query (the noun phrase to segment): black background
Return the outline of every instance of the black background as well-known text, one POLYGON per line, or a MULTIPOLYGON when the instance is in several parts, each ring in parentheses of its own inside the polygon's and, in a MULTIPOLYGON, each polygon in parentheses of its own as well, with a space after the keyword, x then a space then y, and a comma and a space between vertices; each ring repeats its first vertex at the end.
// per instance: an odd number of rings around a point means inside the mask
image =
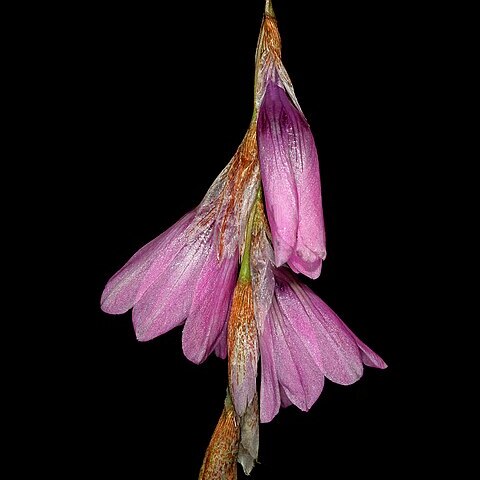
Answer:
MULTIPOLYGON (((80 241, 74 255, 82 285, 78 290, 78 307, 65 314, 76 326, 75 363, 65 381, 66 418, 60 439, 73 446, 65 453, 75 471, 134 474, 136 478, 196 478, 206 448, 222 408, 226 385, 226 363, 212 357, 201 366, 192 365, 182 354, 180 328, 145 344, 136 341, 129 313, 114 317, 100 312, 99 301, 104 285, 134 252, 199 203, 212 181, 233 155, 244 134, 251 116, 255 48, 264 4, 259 0, 250 2, 197 2, 151 8, 143 6, 80 7, 64 22, 65 34, 76 37, 66 52, 67 108, 74 116, 66 128, 70 146, 76 221, 72 236, 80 241)), ((406 68, 405 27, 399 12, 365 5, 321 5, 312 13, 309 1, 278 1, 274 3, 283 42, 283 59, 319 149, 328 256, 320 279, 307 282, 390 367, 384 371, 367 368, 362 379, 350 388, 327 382, 321 397, 307 414, 292 407, 282 410, 272 422, 261 426, 259 463, 251 478, 322 478, 328 470, 339 476, 352 472, 377 477, 406 468, 405 459, 415 457, 424 432, 420 425, 400 448, 398 442, 408 428, 409 404, 414 395, 406 364, 412 352, 407 339, 405 320, 410 315, 404 299, 409 295, 409 278, 416 276, 407 262, 410 238, 406 235, 405 199, 413 187, 406 185, 405 140, 416 133, 409 128, 410 87, 415 67, 406 68)))

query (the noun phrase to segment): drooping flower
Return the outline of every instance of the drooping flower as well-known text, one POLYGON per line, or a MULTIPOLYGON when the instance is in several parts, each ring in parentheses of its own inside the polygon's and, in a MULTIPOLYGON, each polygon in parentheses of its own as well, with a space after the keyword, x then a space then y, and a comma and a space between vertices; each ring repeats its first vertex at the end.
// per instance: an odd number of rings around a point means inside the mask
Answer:
POLYGON ((352 332, 333 311, 313 291, 298 281, 295 275, 287 267, 275 268, 270 230, 261 198, 259 194, 253 208, 254 216, 252 231, 250 262, 253 288, 254 308, 260 354, 261 371, 260 394, 260 422, 270 422, 278 412, 280 405, 286 406, 294 404, 304 411, 309 410, 322 391, 325 377, 336 383, 347 385, 356 382, 363 374, 363 364, 379 368, 387 368, 384 361, 352 333, 352 332))
POLYGON ((202 363, 213 350, 224 359, 226 355, 226 321, 238 271, 239 253, 243 252, 246 221, 258 187, 259 177, 258 159, 256 153, 256 133, 254 128, 250 128, 232 160, 217 178, 198 207, 183 217, 173 226, 141 249, 109 280, 102 295, 101 306, 106 313, 119 314, 133 308, 132 320, 138 341, 148 341, 185 322, 182 340, 183 349, 187 358, 196 363, 202 363))
POLYGON ((326 257, 325 241, 318 158, 313 137, 309 127, 303 116, 294 106, 281 86, 272 82, 268 84, 260 111, 258 125, 259 155, 267 213, 272 233, 276 265, 280 266, 286 263, 296 272, 300 272, 312 278, 317 278, 321 272, 322 260, 326 257))
POLYGON ((293 404, 304 411, 309 410, 322 392, 325 377, 334 382, 343 385, 349 385, 358 380, 363 374, 363 365, 382 369, 387 367, 384 361, 358 338, 342 321, 325 302, 306 286, 300 283, 287 268, 274 269, 275 289, 271 306, 264 323, 259 329, 259 338, 261 357, 261 373, 260 418, 261 422, 270 422, 278 412, 281 405, 286 406, 293 404))
POLYGON ((301 110, 290 79, 281 60, 281 43, 276 21, 270 6, 264 18, 257 48, 257 68, 260 72, 257 83, 256 100, 259 110, 257 133, 262 181, 268 218, 271 230, 274 249, 276 267, 288 263, 294 272, 302 273, 311 278, 317 278, 320 274, 322 263, 326 256, 325 234, 322 205, 318 155, 311 130, 301 110))

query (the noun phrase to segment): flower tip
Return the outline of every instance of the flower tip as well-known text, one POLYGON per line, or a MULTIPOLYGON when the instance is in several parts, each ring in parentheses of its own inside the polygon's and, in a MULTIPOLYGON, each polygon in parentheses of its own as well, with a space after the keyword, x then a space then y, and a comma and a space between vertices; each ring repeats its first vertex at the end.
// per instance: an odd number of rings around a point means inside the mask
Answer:
MULTIPOLYGON (((379 369, 384 369, 388 368, 388 364, 381 358, 379 357, 375 365, 373 366, 379 369)), ((368 367, 368 364, 367 365, 368 367)))
POLYGON ((287 242, 280 237, 274 240, 274 263, 277 268, 279 268, 283 265, 287 263, 293 254, 294 250, 295 249, 291 246, 291 242, 287 242))
POLYGON ((142 332, 135 331, 135 333, 137 341, 142 342, 146 342, 150 340, 151 338, 147 335, 146 335, 142 332))
POLYGON ((136 316, 134 311, 134 317, 132 318, 133 322, 133 326, 135 334, 137 341, 142 342, 146 342, 156 338, 160 334, 155 334, 152 329, 146 328, 144 324, 139 322, 136 316))
POLYGON ((248 453, 244 454, 242 447, 240 447, 238 457, 238 462, 242 467, 245 474, 245 475, 249 476, 253 469, 255 465, 255 464, 254 460, 250 457, 248 453))
POLYGON ((185 342, 185 337, 186 336, 182 335, 182 349, 185 357, 194 364, 199 365, 205 361, 208 355, 205 350, 200 348, 192 349, 190 345, 185 342))
POLYGON ((289 259, 288 264, 292 270, 296 273, 300 273, 314 280, 319 278, 322 269, 323 261, 321 256, 317 258, 313 261, 307 261, 303 260, 300 256, 295 254, 289 259))
POLYGON ((111 296, 109 292, 104 291, 101 298, 100 305, 101 310, 106 313, 111 314, 117 315, 125 313, 132 307, 126 306, 120 303, 115 301, 115 298, 111 296))
POLYGON ((104 301, 103 296, 100 303, 100 307, 101 309, 104 313, 112 313, 109 310, 107 303, 104 301))

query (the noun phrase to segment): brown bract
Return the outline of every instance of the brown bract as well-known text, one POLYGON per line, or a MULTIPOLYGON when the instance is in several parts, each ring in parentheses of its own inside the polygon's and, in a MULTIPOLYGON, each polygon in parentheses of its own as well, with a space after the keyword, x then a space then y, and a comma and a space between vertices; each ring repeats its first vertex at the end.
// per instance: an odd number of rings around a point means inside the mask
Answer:
POLYGON ((270 15, 266 14, 263 19, 258 43, 257 48, 257 55, 262 55, 266 52, 270 53, 276 57, 280 60, 281 56, 281 40, 278 28, 276 19, 270 15))
POLYGON ((223 218, 220 227, 220 231, 218 247, 219 251, 219 257, 221 257, 223 252, 224 240, 225 232, 236 208, 236 202, 243 198, 244 192, 251 179, 258 176, 258 151, 256 135, 256 125, 252 123, 247 132, 230 163, 225 187, 221 195, 221 202, 225 207, 223 218))
MULTIPOLYGON (((271 77, 271 73, 272 68, 281 65, 281 39, 278 28, 276 19, 266 13, 263 18, 257 45, 256 54, 256 83, 255 93, 256 97, 262 98, 264 90, 264 83, 266 79, 271 77)), ((257 98, 256 103, 259 103, 257 98)))
POLYGON ((228 362, 229 384, 241 385, 245 380, 248 366, 257 364, 258 356, 258 338, 254 312, 252 288, 251 282, 239 281, 235 289, 232 304, 231 311, 228 323, 228 362))
POLYGON ((222 480, 237 480, 237 457, 239 448, 240 430, 234 409, 229 397, 227 396, 225 403, 224 409, 218 422, 206 452, 199 476, 199 480, 211 480, 215 479, 222 480))

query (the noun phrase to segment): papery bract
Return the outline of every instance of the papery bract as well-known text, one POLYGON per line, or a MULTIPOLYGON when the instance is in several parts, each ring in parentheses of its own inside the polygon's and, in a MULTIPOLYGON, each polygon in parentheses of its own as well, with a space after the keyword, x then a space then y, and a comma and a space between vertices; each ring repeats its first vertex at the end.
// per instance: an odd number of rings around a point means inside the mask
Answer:
POLYGON ((244 472, 248 475, 250 474, 258 458, 259 442, 259 408, 257 395, 255 394, 254 399, 247 408, 244 415, 241 419, 240 426, 241 433, 240 438, 240 442, 238 456, 238 462, 242 465, 244 472))
POLYGON ((240 427, 229 395, 227 393, 223 411, 213 434, 209 445, 206 452, 199 476, 199 480, 237 480, 237 457, 239 449, 240 435, 240 427))
POLYGON ((228 363, 229 387, 233 403, 237 414, 241 417, 255 396, 258 358, 258 337, 254 311, 251 282, 239 281, 235 288, 230 315, 228 321, 228 363))

